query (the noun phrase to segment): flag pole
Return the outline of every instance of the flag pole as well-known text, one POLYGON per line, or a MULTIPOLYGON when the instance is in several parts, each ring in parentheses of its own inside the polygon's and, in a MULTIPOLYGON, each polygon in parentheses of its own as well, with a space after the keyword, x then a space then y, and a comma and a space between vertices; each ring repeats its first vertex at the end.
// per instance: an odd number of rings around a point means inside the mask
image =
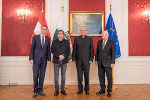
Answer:
MULTIPOLYGON (((115 87, 114 86, 114 79, 113 72, 114 72, 112 68, 112 89, 114 90, 119 88, 115 87)), ((110 3, 110 13, 112 13, 112 9, 111 0, 110 3)))
POLYGON ((62 9, 62 14, 64 11, 64 7, 63 3, 61 7, 62 9))
MULTIPOLYGON (((64 7, 63 0, 62 1, 61 9, 62 11, 62 16, 64 13, 64 7)), ((70 88, 69 87, 65 85, 64 88, 66 89, 70 88)))
POLYGON ((44 12, 44 9, 43 0, 42 1, 42 7, 41 5, 42 9, 42 12, 44 12))

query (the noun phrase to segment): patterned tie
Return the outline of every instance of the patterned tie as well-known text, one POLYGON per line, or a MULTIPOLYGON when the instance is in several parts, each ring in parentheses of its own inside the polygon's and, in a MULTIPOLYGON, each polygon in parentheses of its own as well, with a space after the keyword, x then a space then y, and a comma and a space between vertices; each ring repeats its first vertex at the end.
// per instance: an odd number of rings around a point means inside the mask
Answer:
POLYGON ((42 49, 44 46, 44 36, 42 36, 42 49))
POLYGON ((102 46, 102 50, 104 50, 105 44, 105 40, 103 40, 102 46))

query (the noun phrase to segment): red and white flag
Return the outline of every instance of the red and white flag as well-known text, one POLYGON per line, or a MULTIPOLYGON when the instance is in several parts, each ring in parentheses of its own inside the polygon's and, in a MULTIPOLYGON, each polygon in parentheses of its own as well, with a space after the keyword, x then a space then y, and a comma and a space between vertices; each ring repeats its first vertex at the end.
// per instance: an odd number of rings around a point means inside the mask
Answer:
MULTIPOLYGON (((39 35, 41 32, 41 27, 42 25, 46 25, 47 27, 48 28, 45 18, 45 14, 46 13, 42 12, 35 27, 35 28, 30 41, 30 45, 32 43, 32 39, 34 35, 39 35)), ((49 29, 48 30, 47 28, 47 33, 46 33, 49 37, 51 40, 49 29)))

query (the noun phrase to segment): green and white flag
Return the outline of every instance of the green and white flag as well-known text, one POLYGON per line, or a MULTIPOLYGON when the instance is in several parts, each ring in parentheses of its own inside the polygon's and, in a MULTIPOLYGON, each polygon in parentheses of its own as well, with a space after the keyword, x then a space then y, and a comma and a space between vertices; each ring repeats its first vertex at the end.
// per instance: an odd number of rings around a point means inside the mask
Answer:
POLYGON ((53 39, 54 40, 58 39, 57 34, 58 30, 63 30, 65 34, 64 35, 64 39, 68 40, 70 44, 70 54, 68 58, 69 60, 72 59, 72 53, 71 55, 72 51, 72 44, 69 33, 68 29, 68 25, 66 19, 67 17, 64 16, 64 14, 62 14, 61 18, 60 18, 58 23, 54 34, 53 39))

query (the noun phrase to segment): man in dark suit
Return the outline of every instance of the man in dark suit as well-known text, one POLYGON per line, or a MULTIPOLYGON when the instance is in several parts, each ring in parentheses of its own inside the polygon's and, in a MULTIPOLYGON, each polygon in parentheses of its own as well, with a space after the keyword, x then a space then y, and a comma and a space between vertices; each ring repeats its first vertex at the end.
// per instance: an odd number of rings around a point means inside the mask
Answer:
POLYGON ((55 91, 54 96, 58 96, 59 92, 59 71, 61 67, 61 94, 66 95, 67 95, 67 94, 64 88, 65 84, 65 78, 67 66, 68 61, 68 57, 70 53, 70 46, 69 41, 64 39, 64 32, 63 30, 59 30, 57 33, 58 39, 54 40, 53 40, 51 48, 51 51, 53 55, 54 71, 54 75, 55 87, 55 91))
POLYGON ((98 73, 100 84, 101 90, 96 93, 97 95, 105 93, 105 72, 107 77, 108 82, 107 91, 108 92, 107 95, 109 97, 111 96, 112 88, 112 69, 115 63, 116 49, 115 45, 115 41, 109 40, 108 37, 109 35, 107 31, 104 31, 102 34, 102 40, 99 40, 97 46, 96 55, 95 57, 96 65, 98 65, 98 73))
POLYGON ((34 91, 33 98, 36 98, 38 94, 39 95, 42 96, 46 96, 44 92, 43 91, 43 86, 45 75, 46 68, 47 64, 47 59, 50 64, 51 59, 50 44, 50 39, 46 34, 47 30, 47 26, 46 25, 42 25, 41 28, 41 33, 40 35, 36 35, 32 38, 32 42, 30 52, 29 59, 31 64, 33 64, 33 77, 34 87, 34 91))
POLYGON ((81 35, 82 36, 77 36, 74 40, 73 50, 72 55, 72 61, 75 61, 76 65, 77 72, 78 82, 78 90, 77 94, 81 94, 83 91, 83 83, 82 85, 83 79, 83 72, 84 74, 85 84, 85 88, 84 88, 86 96, 87 95, 89 95, 89 76, 90 64, 92 63, 94 55, 93 41, 91 37, 87 36, 87 32, 86 27, 81 27, 80 31, 81 35))

